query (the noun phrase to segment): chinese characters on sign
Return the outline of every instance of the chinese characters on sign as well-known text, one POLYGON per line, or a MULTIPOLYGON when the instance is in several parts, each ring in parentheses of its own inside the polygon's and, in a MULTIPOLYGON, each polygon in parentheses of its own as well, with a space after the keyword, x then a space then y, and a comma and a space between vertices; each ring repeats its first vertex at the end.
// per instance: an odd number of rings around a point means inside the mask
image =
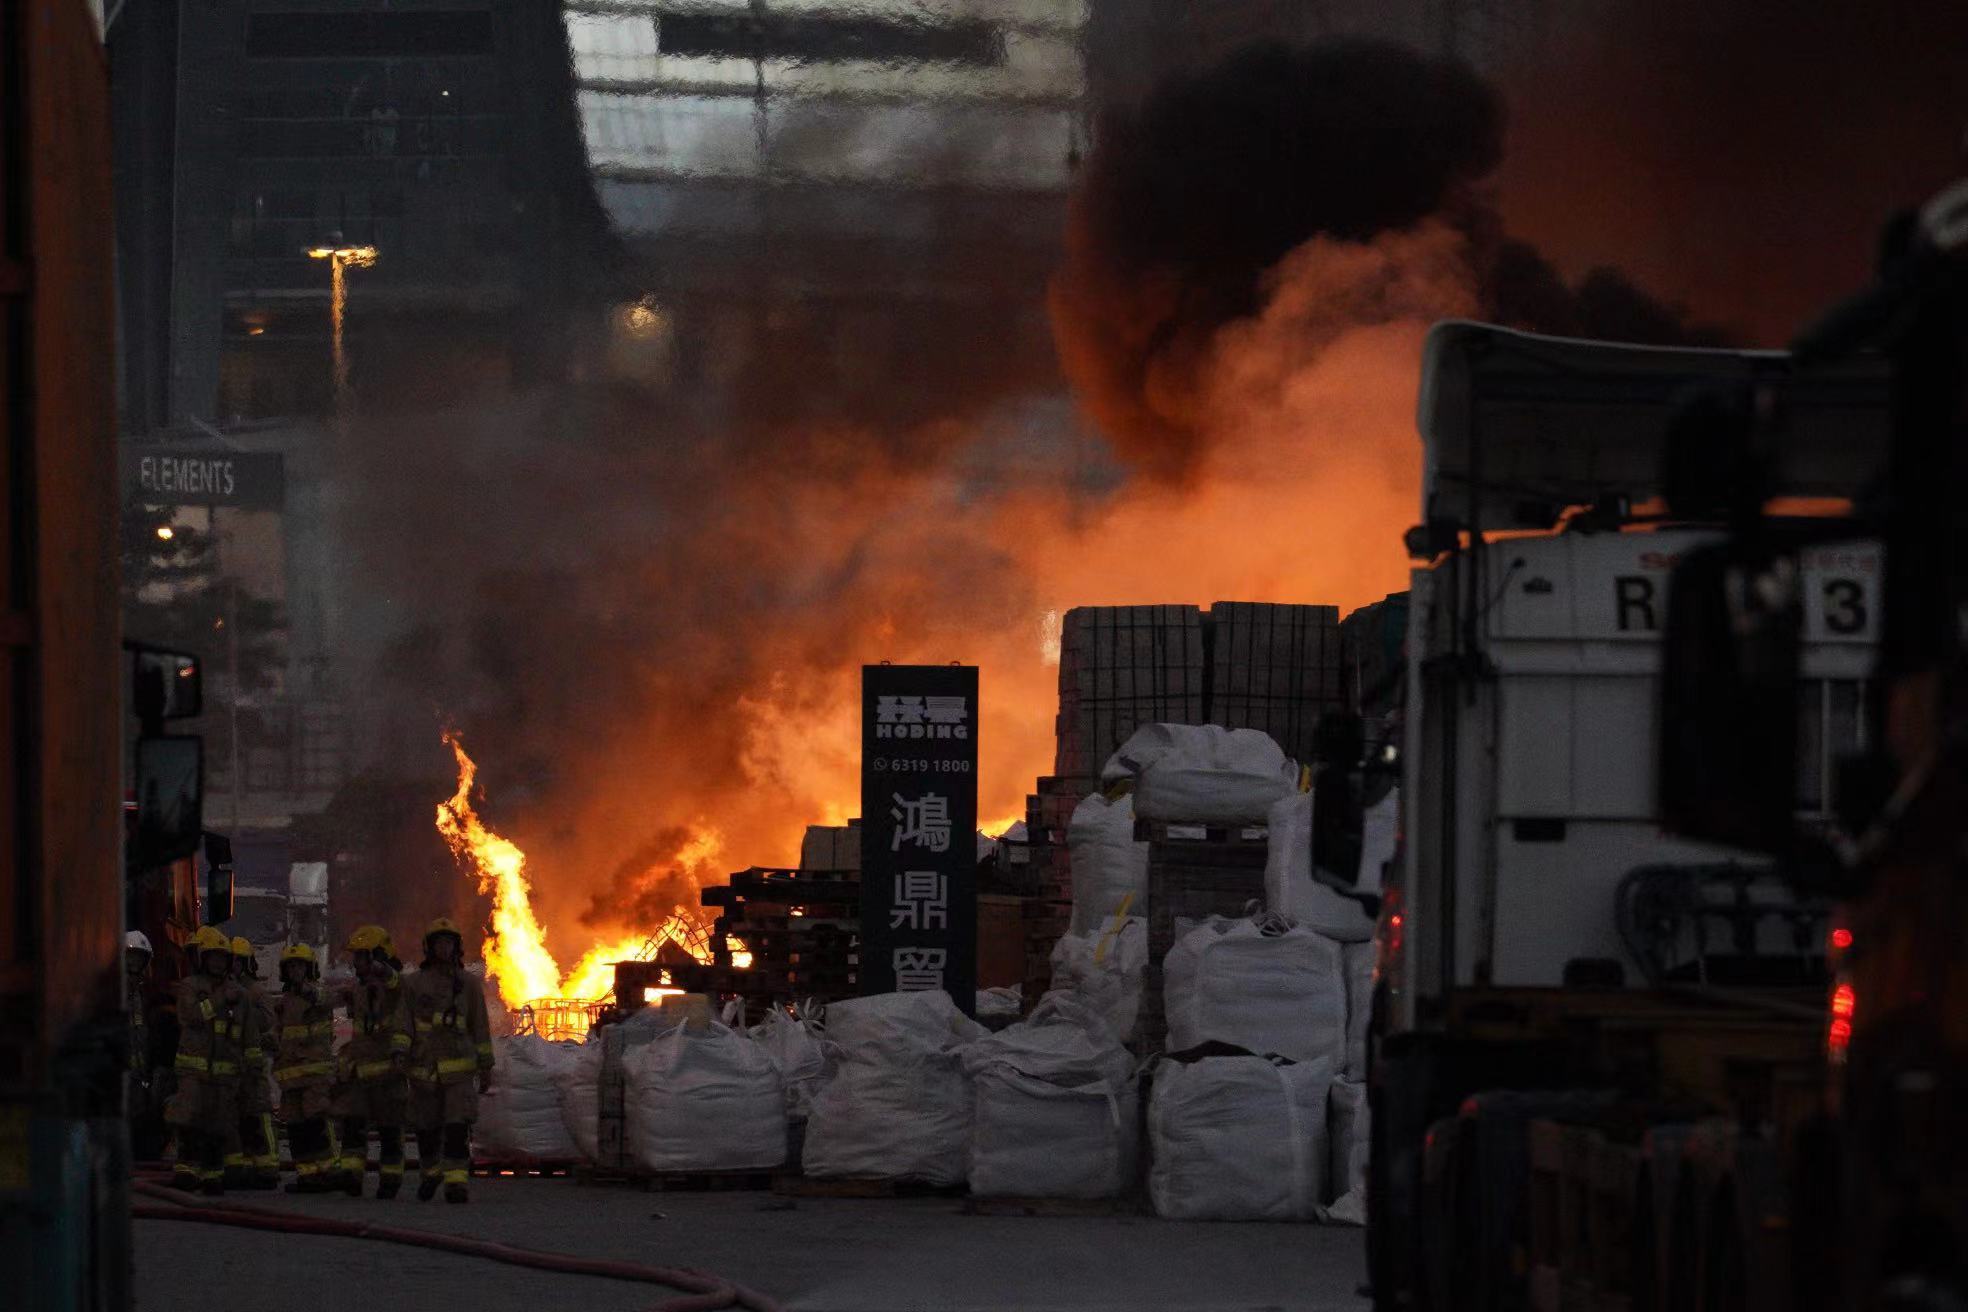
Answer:
POLYGON ((890 850, 899 852, 905 843, 923 846, 934 852, 947 852, 950 842, 950 828, 948 798, 935 793, 929 793, 917 799, 907 799, 897 792, 890 812, 896 826, 890 850))
POLYGON ((975 1009, 975 874, 977 671, 973 666, 872 666, 864 668, 862 834, 860 981, 863 993, 944 989, 967 1013, 975 1009))

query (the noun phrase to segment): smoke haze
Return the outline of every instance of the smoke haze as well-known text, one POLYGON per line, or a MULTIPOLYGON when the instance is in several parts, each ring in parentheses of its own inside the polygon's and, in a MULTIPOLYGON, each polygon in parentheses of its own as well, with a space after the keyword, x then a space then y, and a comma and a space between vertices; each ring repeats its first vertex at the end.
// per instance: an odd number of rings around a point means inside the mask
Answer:
MULTIPOLYGON (((565 962, 598 935, 636 929, 735 867, 794 862, 804 825, 843 822, 858 809, 858 681, 862 663, 974 661, 982 667, 980 818, 997 826, 1019 816, 1034 777, 1050 772, 1057 673, 1045 647, 1049 619, 1076 605, 1251 600, 1360 605, 1406 585, 1400 535, 1416 515, 1420 453, 1412 421, 1421 336, 1441 316, 1487 315, 1537 329, 1665 341, 1719 341, 1752 317, 1737 296, 1707 298, 1645 239, 1653 211, 1612 183, 1565 224, 1559 199, 1619 167, 1587 162, 1590 121, 1549 123, 1579 103, 1389 45, 1355 41, 1245 49, 1219 68, 1175 77, 1105 118, 1080 174, 1052 286, 1010 284, 1000 299, 857 335, 810 307, 774 308, 768 348, 736 355, 715 386, 683 396, 607 363, 619 346, 605 324, 572 352, 587 374, 554 388, 364 425, 345 462, 364 491, 346 510, 347 571, 366 593, 384 768, 445 779, 439 720, 456 724, 480 766, 488 821, 526 849, 550 943, 565 962), (802 365, 844 352, 859 386, 816 393, 802 365), (1063 400, 1062 370, 1089 425, 1063 400), (1541 173, 1518 157, 1527 138, 1541 173)), ((1670 206, 1684 230, 1735 224, 1716 193, 1670 206)), ((1572 85, 1590 82, 1591 50, 1582 50, 1572 85)))

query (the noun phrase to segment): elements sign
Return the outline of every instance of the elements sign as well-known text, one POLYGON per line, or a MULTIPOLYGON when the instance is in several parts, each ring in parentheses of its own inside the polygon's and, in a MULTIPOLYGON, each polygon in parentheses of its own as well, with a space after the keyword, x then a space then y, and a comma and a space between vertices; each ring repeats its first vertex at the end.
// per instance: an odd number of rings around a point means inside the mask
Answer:
POLYGON ((124 501, 138 504, 223 506, 267 510, 279 510, 284 500, 284 468, 281 454, 274 452, 244 452, 223 448, 172 447, 124 448, 120 454, 124 501))
POLYGON ((860 987, 863 993, 945 989, 966 1014, 974 1013, 976 965, 976 855, 978 670, 974 666, 864 666, 860 987))

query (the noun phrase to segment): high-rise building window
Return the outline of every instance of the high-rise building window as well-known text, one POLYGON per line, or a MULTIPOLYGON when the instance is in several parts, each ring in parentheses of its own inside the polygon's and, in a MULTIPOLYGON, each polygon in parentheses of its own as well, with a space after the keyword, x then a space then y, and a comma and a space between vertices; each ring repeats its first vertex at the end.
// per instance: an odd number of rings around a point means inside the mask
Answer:
POLYGON ((345 12, 279 12, 250 14, 247 33, 247 55, 253 58, 406 58, 486 55, 492 51, 492 16, 488 9, 345 12))

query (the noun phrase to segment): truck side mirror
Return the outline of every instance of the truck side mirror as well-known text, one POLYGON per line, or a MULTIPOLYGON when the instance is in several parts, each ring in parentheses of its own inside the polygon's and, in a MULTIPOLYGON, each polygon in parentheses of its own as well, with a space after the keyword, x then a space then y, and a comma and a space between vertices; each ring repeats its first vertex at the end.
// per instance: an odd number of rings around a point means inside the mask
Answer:
POLYGON ((1768 853, 1788 851, 1796 839, 1799 668, 1802 626, 1800 570, 1796 556, 1752 542, 1730 541, 1692 551, 1674 571, 1663 638, 1661 708, 1657 778, 1658 811, 1663 826, 1678 835, 1768 853))
POLYGON ((146 725, 163 720, 197 717, 202 711, 202 672, 197 658, 189 654, 162 649, 139 646, 135 648, 132 677, 132 710, 146 725))
POLYGON ((136 819, 134 864, 139 868, 152 868, 191 856, 199 850, 202 832, 202 739, 195 736, 143 736, 137 740, 135 766, 136 819))

